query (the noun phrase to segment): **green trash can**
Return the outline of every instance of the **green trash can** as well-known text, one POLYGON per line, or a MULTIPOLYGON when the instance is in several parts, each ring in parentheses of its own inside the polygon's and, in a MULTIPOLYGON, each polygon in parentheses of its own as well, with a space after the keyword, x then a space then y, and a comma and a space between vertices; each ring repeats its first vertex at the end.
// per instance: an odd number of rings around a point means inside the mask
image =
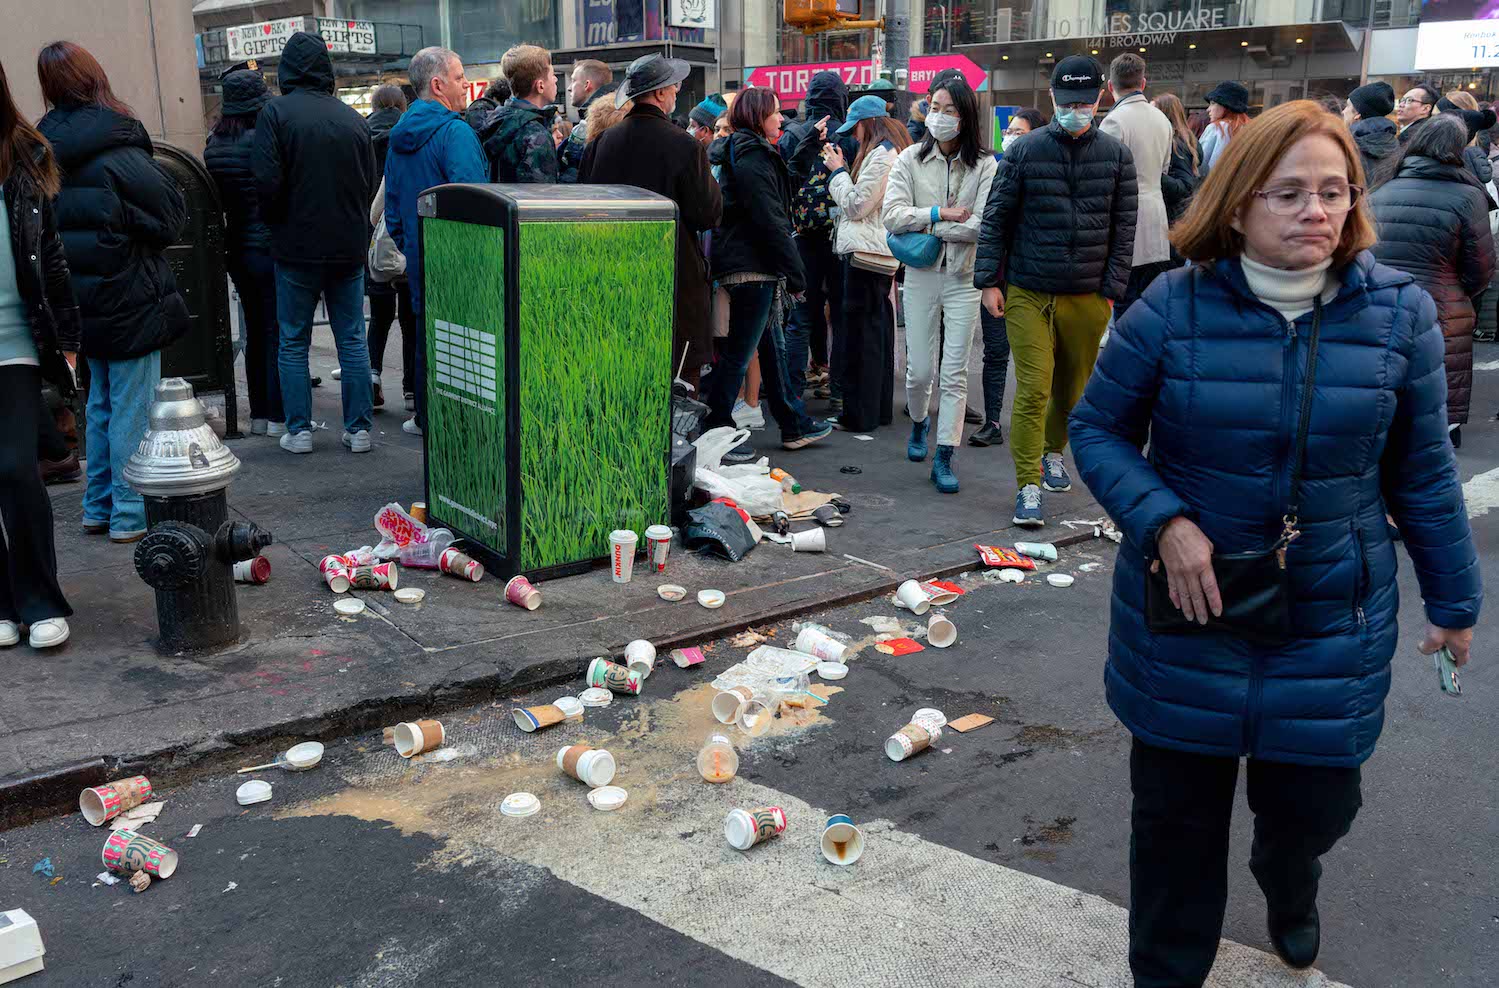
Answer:
POLYGON ((521 572, 542 578, 585 569, 608 556, 610 531, 627 528, 638 533, 669 518, 676 207, 671 200, 634 187, 580 185, 448 185, 425 191, 418 202, 423 279, 427 404, 425 483, 430 522, 454 530, 502 578, 521 572))

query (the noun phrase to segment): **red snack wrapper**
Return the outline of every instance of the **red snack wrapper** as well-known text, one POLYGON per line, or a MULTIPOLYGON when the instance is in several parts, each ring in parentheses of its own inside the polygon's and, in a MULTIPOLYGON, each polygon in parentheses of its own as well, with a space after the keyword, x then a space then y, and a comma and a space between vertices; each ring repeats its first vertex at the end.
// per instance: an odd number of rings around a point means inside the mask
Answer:
POLYGON ((1017 552, 1011 548, 975 544, 975 548, 979 551, 982 560, 988 567, 1011 568, 1029 571, 1034 571, 1036 567, 1035 561, 1017 552))
POLYGON ((936 587, 947 592, 956 594, 960 596, 966 594, 966 591, 958 585, 949 581, 940 581, 932 580, 922 585, 925 587, 936 587))
POLYGON ((923 645, 910 638, 897 638, 875 644, 878 650, 890 655, 901 656, 925 650, 923 645))

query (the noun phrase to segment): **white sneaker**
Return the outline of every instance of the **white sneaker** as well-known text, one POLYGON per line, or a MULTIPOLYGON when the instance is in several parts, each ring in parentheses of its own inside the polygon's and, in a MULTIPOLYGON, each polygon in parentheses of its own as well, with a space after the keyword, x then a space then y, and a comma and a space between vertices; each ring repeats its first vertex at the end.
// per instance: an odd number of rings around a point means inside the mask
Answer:
POLYGON ((337 368, 331 371, 331 379, 335 381, 341 381, 341 368, 337 368))
POLYGON ((370 451, 372 445, 369 433, 365 429, 354 433, 344 432, 342 438, 342 443, 354 453, 366 453, 370 451))
POLYGON ((252 435, 266 435, 268 428, 268 420, 260 418, 252 418, 250 431, 252 435))
POLYGON ((13 621, 0 621, 0 647, 10 647, 19 643, 20 639, 20 631, 18 623, 13 621))
POLYGON ((266 434, 271 437, 279 437, 287 434, 287 428, 284 421, 269 420, 267 423, 266 434))
POLYGON ((751 406, 742 399, 737 399, 731 414, 736 427, 743 429, 759 430, 765 428, 765 422, 762 410, 757 406, 751 406))
POLYGON ((287 433, 280 436, 279 443, 282 449, 292 453, 307 454, 313 452, 313 438, 310 430, 296 433, 287 433))
POLYGON ((29 645, 35 649, 50 648, 61 644, 68 640, 70 632, 66 619, 59 617, 45 620, 31 624, 29 631, 29 645))
POLYGON ((416 436, 421 436, 425 434, 414 418, 403 422, 402 429, 405 433, 416 436))

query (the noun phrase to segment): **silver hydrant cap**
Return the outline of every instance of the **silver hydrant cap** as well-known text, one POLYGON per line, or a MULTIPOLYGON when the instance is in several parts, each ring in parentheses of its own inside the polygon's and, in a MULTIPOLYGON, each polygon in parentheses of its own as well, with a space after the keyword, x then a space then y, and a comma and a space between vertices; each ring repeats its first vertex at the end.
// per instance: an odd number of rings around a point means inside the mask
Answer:
POLYGON ((240 461, 220 440, 206 420, 204 408, 187 381, 178 376, 159 381, 149 415, 149 427, 124 470, 125 480, 142 495, 163 496, 203 494, 226 488, 240 467, 240 461))

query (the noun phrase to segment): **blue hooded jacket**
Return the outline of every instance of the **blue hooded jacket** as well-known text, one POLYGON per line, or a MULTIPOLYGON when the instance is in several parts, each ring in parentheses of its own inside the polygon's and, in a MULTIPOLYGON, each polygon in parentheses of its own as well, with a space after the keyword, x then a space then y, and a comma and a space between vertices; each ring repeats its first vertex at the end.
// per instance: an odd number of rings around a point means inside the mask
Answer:
POLYGON ((484 183, 488 181, 488 166, 477 137, 462 115, 432 100, 424 99, 415 102, 391 129, 385 171, 386 190, 385 211, 387 231, 405 256, 413 310, 424 312, 423 289, 417 211, 417 197, 426 189, 449 183, 484 183))
POLYGON ((1110 706, 1128 729, 1146 744, 1203 754, 1332 767, 1354 767, 1369 757, 1380 734, 1397 638, 1397 556, 1384 516, 1393 515, 1415 568, 1429 621, 1456 630, 1475 625, 1483 595, 1479 568, 1447 427, 1443 340, 1432 299, 1405 273, 1379 264, 1367 250, 1331 276, 1336 292, 1323 311, 1300 512, 1301 535, 1286 550, 1294 639, 1280 646, 1258 646, 1230 635, 1152 635, 1145 620, 1145 578, 1162 525, 1180 515, 1195 521, 1219 553, 1263 551, 1276 541, 1286 509, 1313 313, 1291 324, 1251 292, 1237 258, 1175 270, 1158 278, 1118 324, 1072 417, 1070 436, 1082 478, 1125 535, 1116 566, 1106 686, 1110 706))

